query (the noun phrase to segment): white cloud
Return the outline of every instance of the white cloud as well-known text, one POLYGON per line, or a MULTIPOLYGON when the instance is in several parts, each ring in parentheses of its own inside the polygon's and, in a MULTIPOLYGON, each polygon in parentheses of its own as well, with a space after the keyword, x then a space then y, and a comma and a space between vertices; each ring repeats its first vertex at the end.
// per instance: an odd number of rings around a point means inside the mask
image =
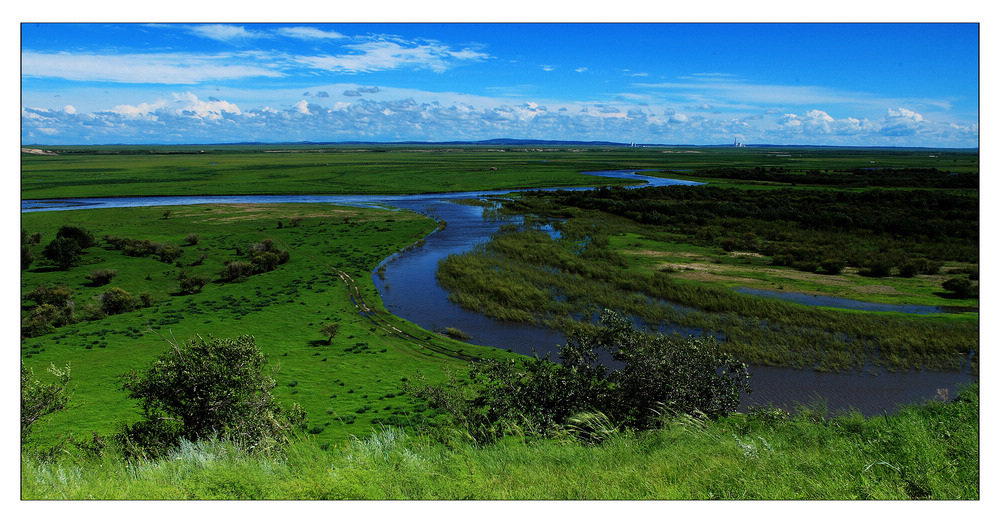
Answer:
POLYGON ((586 67, 580 67, 575 69, 575 72, 582 73, 587 71, 589 69, 586 67))
MULTIPOLYGON (((176 94, 171 99, 116 106, 113 111, 72 114, 66 111, 22 108, 22 139, 27 143, 109 143, 129 141, 171 143, 325 140, 473 140, 499 137, 544 138, 702 144, 731 143, 734 136, 747 143, 771 143, 833 145, 907 145, 974 146, 978 136, 978 127, 932 122, 912 110, 898 108, 887 112, 883 119, 874 121, 853 116, 838 119, 821 108, 773 116, 755 112, 745 117, 688 115, 660 106, 645 108, 626 102, 610 104, 476 97, 450 93, 433 93, 382 86, 378 100, 359 97, 345 98, 328 105, 314 104, 307 100, 330 100, 311 97, 284 104, 278 110, 265 105, 245 111, 230 101, 188 92, 176 94)), ((358 85, 334 84, 309 87, 310 92, 358 89, 358 85)), ((288 96, 301 95, 300 89, 288 96)))
POLYGON ((264 34, 251 32, 241 26, 218 24, 211 24, 207 25, 195 25, 189 27, 189 31, 198 36, 224 42, 257 38, 262 37, 264 34))
POLYGON ((296 26, 291 27, 282 27, 277 29, 274 33, 284 36, 306 40, 318 40, 339 39, 348 38, 344 35, 333 31, 324 31, 314 27, 296 26))
POLYGON ((143 118, 158 119, 171 116, 179 116, 194 117, 207 120, 217 120, 222 118, 225 114, 238 115, 242 114, 239 108, 234 104, 217 99, 201 100, 192 93, 187 92, 183 93, 174 93, 174 99, 172 103, 165 100, 160 100, 150 103, 141 103, 137 105, 117 105, 110 112, 129 118, 143 118))
POLYGON ((75 114, 76 112, 76 108, 71 105, 65 105, 62 111, 68 114, 75 114))
POLYGON ((236 63, 249 55, 224 53, 212 55, 200 55, 181 53, 103 55, 97 54, 44 53, 25 51, 22 55, 22 77, 51 77, 77 81, 89 81, 125 83, 193 84, 198 82, 228 80, 255 77, 280 77, 285 75, 271 67, 236 63))
POLYGON ((373 41, 343 46, 357 52, 348 54, 317 56, 298 56, 291 59, 296 62, 314 68, 328 71, 354 73, 388 70, 404 67, 426 68, 436 72, 443 72, 452 66, 454 62, 463 60, 478 61, 488 58, 487 54, 466 49, 455 52, 446 46, 438 44, 426 44, 406 46, 390 41, 373 41))

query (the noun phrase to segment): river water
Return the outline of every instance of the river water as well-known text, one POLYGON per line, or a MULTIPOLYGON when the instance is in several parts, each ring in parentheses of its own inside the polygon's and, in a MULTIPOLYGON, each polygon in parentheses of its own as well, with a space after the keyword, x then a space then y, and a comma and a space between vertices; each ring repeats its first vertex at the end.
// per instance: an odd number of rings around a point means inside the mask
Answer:
MULTIPOLYGON (((439 261, 452 253, 461 253, 488 239, 501 224, 483 218, 482 207, 460 204, 454 200, 505 195, 511 191, 479 191, 475 192, 408 195, 287 195, 96 198, 65 200, 22 200, 21 212, 72 210, 96 208, 231 203, 325 203, 360 206, 374 205, 410 210, 448 222, 445 228, 427 237, 424 246, 391 256, 383 262, 384 271, 373 273, 373 280, 388 311, 430 330, 454 327, 471 336, 470 343, 491 346, 527 355, 553 353, 566 341, 562 334, 543 327, 495 320, 451 303, 445 291, 437 283, 435 274, 439 261)), ((788 409, 820 399, 832 413, 854 408, 867 416, 894 412, 900 406, 933 398, 946 389, 952 397, 960 384, 976 381, 969 373, 934 372, 882 373, 829 373, 773 367, 751 366, 753 394, 743 396, 741 410, 750 406, 771 404, 788 409)), ((635 171, 604 171, 585 174, 633 179, 649 185, 688 185, 696 183, 640 175, 635 171)))

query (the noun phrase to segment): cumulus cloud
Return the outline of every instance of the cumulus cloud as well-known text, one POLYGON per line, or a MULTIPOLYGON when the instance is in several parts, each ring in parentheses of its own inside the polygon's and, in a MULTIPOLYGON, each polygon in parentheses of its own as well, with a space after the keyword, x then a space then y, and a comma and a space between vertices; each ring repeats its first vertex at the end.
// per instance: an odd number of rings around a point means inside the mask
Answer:
POLYGON ((210 96, 207 100, 201 100, 195 95, 189 92, 183 93, 174 93, 174 101, 160 100, 150 103, 141 103, 133 106, 125 104, 115 106, 110 112, 129 118, 149 118, 156 119, 168 116, 186 116, 209 120, 216 120, 222 118, 225 114, 240 115, 241 111, 236 105, 210 96))
POLYGON ((924 126, 924 120, 922 115, 913 111, 904 108, 892 109, 890 107, 881 122, 881 133, 888 136, 903 136, 915 134, 924 126))
MULTIPOLYGON (((821 108, 773 116, 755 113, 745 118, 690 115, 667 108, 648 109, 626 104, 569 104, 550 111, 543 101, 509 101, 481 99, 469 102, 428 99, 421 101, 403 96, 390 98, 390 89, 382 101, 353 96, 330 104, 309 103, 319 98, 306 97, 277 109, 266 106, 245 111, 225 99, 186 92, 174 94, 172 98, 116 106, 110 111, 82 114, 77 111, 21 108, 22 138, 27 143, 108 143, 138 140, 166 143, 327 140, 437 140, 486 139, 501 136, 532 138, 559 137, 564 139, 626 141, 654 143, 731 143, 735 135, 743 142, 834 145, 897 144, 916 136, 926 136, 932 143, 965 145, 977 137, 978 127, 929 122, 918 113, 900 108, 887 111, 883 119, 874 121, 856 117, 836 118, 821 108), (900 134, 899 127, 905 125, 920 132, 906 136, 900 134)), ((360 88, 371 93, 375 88, 360 88)))

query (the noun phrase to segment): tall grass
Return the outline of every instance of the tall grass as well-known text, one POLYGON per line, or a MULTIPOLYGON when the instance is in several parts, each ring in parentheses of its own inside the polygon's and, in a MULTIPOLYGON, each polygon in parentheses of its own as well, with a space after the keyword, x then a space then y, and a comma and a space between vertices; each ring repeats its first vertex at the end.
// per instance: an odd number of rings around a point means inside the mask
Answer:
POLYGON ((972 385, 951 402, 938 401, 906 408, 896 415, 865 418, 855 413, 827 419, 820 410, 803 407, 794 416, 768 409, 712 421, 690 416, 667 417, 659 430, 641 433, 611 430, 599 444, 578 440, 570 429, 553 438, 539 440, 513 436, 482 447, 456 439, 444 444, 441 439, 387 427, 323 450, 310 439, 301 439, 280 455, 249 455, 218 439, 185 444, 161 460, 127 461, 110 449, 102 455, 70 453, 50 462, 22 453, 21 494, 24 499, 503 499, 524 500, 547 499, 800 499, 979 499, 978 385, 972 385))

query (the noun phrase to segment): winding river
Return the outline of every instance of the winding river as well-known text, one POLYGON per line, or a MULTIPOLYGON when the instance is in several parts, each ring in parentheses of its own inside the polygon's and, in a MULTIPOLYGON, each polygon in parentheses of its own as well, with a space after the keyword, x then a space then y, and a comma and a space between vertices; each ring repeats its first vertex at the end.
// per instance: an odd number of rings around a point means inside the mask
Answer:
MULTIPOLYGON (((486 240, 499 228, 499 224, 483 218, 481 207, 461 204, 455 200, 510 194, 510 190, 408 195, 281 195, 160 197, 93 198, 65 200, 21 200, 21 212, 32 212, 122 207, 224 203, 323 203, 358 206, 381 206, 410 210, 447 222, 447 227, 427 237, 424 246, 391 256, 383 262, 384 271, 373 273, 373 280, 389 312, 432 330, 455 327, 472 336, 470 343, 491 346, 523 354, 554 352, 566 340, 559 333, 543 327, 495 320, 452 304, 436 281, 437 262, 452 253, 461 253, 486 240)), ((771 404, 789 409, 822 397, 831 413, 853 408, 867 415, 890 413, 902 405, 933 398, 946 388, 952 396, 960 384, 974 381, 975 377, 967 373, 933 372, 886 373, 828 373, 753 365, 751 382, 754 393, 743 398, 742 407, 771 404)), ((619 178, 630 178, 649 185, 688 185, 696 183, 641 175, 636 171, 604 171, 584 173, 619 178)))

